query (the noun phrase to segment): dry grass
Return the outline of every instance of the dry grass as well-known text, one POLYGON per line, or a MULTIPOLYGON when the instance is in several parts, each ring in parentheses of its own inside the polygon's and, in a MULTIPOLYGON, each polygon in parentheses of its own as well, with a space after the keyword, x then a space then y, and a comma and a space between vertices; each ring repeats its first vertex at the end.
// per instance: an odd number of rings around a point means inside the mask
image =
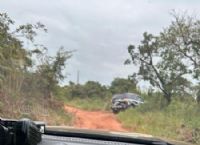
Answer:
POLYGON ((40 99, 35 99, 19 98, 1 97, 0 102, 0 116, 4 118, 8 118, 12 119, 12 118, 16 119, 27 118, 34 120, 37 120, 44 121, 49 125, 71 125, 72 123, 72 118, 73 118, 72 114, 67 113, 65 112, 63 107, 63 103, 56 101, 40 99))

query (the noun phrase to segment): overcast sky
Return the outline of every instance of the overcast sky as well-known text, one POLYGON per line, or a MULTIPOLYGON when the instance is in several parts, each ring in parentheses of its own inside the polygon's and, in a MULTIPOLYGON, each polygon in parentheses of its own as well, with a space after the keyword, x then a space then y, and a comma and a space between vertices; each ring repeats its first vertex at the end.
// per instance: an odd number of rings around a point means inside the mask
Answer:
POLYGON ((127 47, 130 44, 138 44, 142 37, 142 33, 146 31, 153 33, 157 33, 170 24, 171 17, 169 13, 173 10, 179 11, 187 11, 198 16, 200 13, 200 1, 196 0, 140 0, 61 0, 1 0, 0 7, 1 12, 6 12, 11 18, 15 20, 17 24, 41 22, 48 28, 48 34, 42 34, 38 37, 38 41, 48 47, 50 54, 54 55, 60 46, 64 46, 67 50, 77 50, 69 62, 66 71, 69 75, 65 82, 72 81, 76 81, 77 71, 80 70, 80 82, 83 83, 89 80, 98 81, 108 86, 114 77, 126 77, 134 72, 136 68, 133 66, 124 66, 123 63, 126 58, 128 58, 127 47))

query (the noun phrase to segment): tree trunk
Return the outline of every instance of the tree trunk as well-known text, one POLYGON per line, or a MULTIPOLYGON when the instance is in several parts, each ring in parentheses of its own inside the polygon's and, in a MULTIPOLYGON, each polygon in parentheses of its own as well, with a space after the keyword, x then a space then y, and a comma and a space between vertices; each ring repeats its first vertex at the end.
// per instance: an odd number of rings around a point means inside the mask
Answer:
POLYGON ((171 102, 171 97, 172 97, 171 93, 166 93, 165 92, 164 97, 166 100, 166 106, 168 106, 171 102))
POLYGON ((199 105, 200 103, 200 96, 197 96, 196 100, 199 105))
POLYGON ((200 89, 197 93, 197 95, 196 100, 199 105, 200 103, 200 89))

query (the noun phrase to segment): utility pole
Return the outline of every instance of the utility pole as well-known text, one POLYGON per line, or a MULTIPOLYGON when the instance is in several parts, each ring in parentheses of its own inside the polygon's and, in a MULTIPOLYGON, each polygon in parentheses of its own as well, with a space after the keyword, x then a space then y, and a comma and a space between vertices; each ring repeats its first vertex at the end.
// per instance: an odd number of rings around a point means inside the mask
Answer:
POLYGON ((79 83, 79 79, 80 73, 78 69, 77 74, 77 86, 79 83))

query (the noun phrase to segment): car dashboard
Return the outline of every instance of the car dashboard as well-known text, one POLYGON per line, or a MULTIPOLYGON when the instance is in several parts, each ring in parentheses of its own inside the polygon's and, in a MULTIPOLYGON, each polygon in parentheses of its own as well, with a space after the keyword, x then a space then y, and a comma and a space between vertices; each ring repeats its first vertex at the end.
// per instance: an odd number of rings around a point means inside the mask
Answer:
POLYGON ((42 138, 42 142, 41 142, 37 145, 138 145, 140 144, 128 143, 119 142, 111 141, 105 141, 101 140, 89 139, 74 137, 64 137, 49 135, 43 135, 42 138))

